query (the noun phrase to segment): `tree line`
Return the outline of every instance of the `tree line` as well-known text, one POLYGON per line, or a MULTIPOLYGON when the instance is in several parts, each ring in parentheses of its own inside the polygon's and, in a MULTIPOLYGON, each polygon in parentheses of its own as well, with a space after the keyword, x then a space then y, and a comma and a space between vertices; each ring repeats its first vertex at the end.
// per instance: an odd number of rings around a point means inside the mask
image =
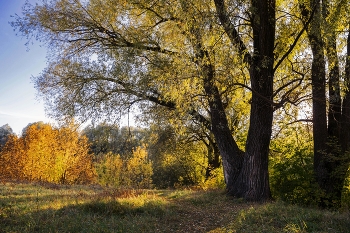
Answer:
POLYGON ((92 156, 88 153, 89 149, 88 141, 86 137, 82 137, 76 132, 72 126, 68 126, 59 128, 55 128, 48 124, 40 122, 39 123, 31 124, 24 129, 21 138, 12 133, 6 136, 6 143, 0 149, 0 165, 1 169, 0 174, 1 179, 37 181, 42 181, 54 183, 69 184, 79 184, 90 183, 95 178, 95 173, 92 161, 92 156))
POLYGON ((283 134, 294 122, 312 123, 313 177, 314 188, 320 192, 319 205, 326 207, 339 206, 350 160, 348 151, 349 137, 349 54, 350 49, 348 13, 349 2, 341 0, 320 1, 316 0, 284 1, 266 0, 236 1, 214 0, 189 1, 119 0, 57 0, 33 5, 26 3, 23 8, 23 15, 17 16, 12 24, 17 31, 29 40, 36 39, 46 44, 49 50, 48 66, 35 80, 36 87, 46 101, 50 114, 58 119, 75 116, 79 119, 114 120, 134 107, 140 112, 140 117, 148 122, 169 121, 180 134, 189 132, 195 138, 201 140, 212 152, 211 166, 217 167, 217 154, 221 159, 227 191, 230 195, 254 201, 263 201, 271 199, 269 168, 272 140, 279 132, 283 134))
POLYGON ((3 125, 0 129, 3 133, 0 138, 4 143, 0 148, 0 180, 12 180, 42 182, 48 182, 58 184, 97 184, 117 188, 171 188, 183 186, 195 186, 208 188, 219 187, 223 182, 219 171, 209 177, 207 175, 208 163, 207 154, 203 145, 196 142, 186 142, 175 135, 174 130, 169 127, 165 128, 158 128, 120 127, 116 125, 104 123, 96 125, 90 125, 79 131, 74 123, 58 127, 40 122, 35 122, 25 127, 20 137, 14 134, 8 125, 3 125))

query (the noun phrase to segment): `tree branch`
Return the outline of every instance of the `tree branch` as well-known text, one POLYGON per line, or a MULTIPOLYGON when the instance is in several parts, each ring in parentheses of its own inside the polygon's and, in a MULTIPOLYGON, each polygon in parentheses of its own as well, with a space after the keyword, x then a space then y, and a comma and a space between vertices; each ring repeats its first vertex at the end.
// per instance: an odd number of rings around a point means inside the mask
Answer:
POLYGON ((229 18, 228 15, 224 2, 224 0, 214 0, 216 9, 216 12, 221 23, 226 33, 234 46, 237 46, 239 52, 242 57, 243 55, 243 62, 247 64, 248 64, 248 68, 250 68, 252 59, 251 55, 248 50, 246 46, 232 23, 229 18))
POLYGON ((301 31, 300 31, 291 45, 289 45, 289 48, 279 61, 278 61, 273 69, 273 71, 274 73, 281 64, 293 50, 297 44, 297 43, 306 29, 307 29, 312 19, 316 8, 314 8, 310 16, 306 22, 305 22, 303 27, 301 31))

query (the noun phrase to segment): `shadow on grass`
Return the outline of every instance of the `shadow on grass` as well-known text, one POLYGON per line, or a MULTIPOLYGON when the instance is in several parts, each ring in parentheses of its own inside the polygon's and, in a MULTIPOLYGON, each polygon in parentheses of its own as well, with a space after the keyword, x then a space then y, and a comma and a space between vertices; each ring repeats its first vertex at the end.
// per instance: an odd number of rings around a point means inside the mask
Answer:
POLYGON ((226 227, 218 229, 214 232, 259 232, 263 233, 278 232, 290 232, 301 233, 306 232, 339 233, 350 233, 350 216, 349 212, 334 212, 318 209, 301 207, 294 205, 289 205, 277 202, 275 203, 268 203, 260 206, 252 207, 246 210, 242 210, 234 221, 226 227))
POLYGON ((66 196, 60 196, 58 191, 50 193, 38 202, 38 206, 33 205, 33 195, 23 196, 14 196, 2 199, 0 203, 0 232, 97 232, 210 232, 214 233, 231 232, 330 232, 350 232, 350 217, 349 213, 332 212, 283 204, 278 202, 274 203, 261 204, 247 203, 242 200, 235 199, 228 197, 221 191, 161 190, 139 191, 128 191, 102 190, 91 195, 82 195, 72 189, 72 194, 68 200, 66 196), (27 202, 27 206, 21 207, 27 202))
POLYGON ((149 201, 141 205, 137 204, 120 202, 116 200, 111 201, 94 201, 82 204, 68 205, 57 210, 52 208, 40 210, 36 210, 21 214, 3 208, 0 212, 0 232, 88 232, 152 232, 156 227, 158 221, 166 215, 170 213, 164 204, 156 201, 149 201))
POLYGON ((134 205, 130 203, 122 203, 117 201, 101 202, 94 201, 89 203, 73 206, 73 208, 77 208, 80 211, 94 214, 98 214, 102 216, 105 216, 118 215, 116 216, 133 215, 133 216, 138 215, 145 214, 158 217, 162 216, 165 212, 165 207, 157 201, 152 201, 145 203, 142 205, 134 205))

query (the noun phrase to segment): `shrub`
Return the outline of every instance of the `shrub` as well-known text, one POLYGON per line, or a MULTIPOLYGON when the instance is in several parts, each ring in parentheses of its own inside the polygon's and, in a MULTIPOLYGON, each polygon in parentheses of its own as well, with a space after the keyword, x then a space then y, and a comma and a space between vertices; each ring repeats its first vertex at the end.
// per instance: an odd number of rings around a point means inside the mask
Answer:
POLYGON ((211 176, 207 179, 203 181, 200 185, 204 190, 211 189, 224 189, 225 187, 225 181, 224 177, 223 168, 221 167, 219 168, 217 168, 211 171, 211 176))
POLYGON ((116 187, 137 188, 150 188, 152 185, 152 178, 153 172, 152 163, 148 159, 148 155, 145 147, 138 147, 132 151, 132 157, 123 159, 120 155, 115 155, 110 153, 103 155, 98 155, 99 158, 95 165, 97 171, 99 184, 103 185, 116 187))
POLYGON ((283 200, 289 203, 295 203, 307 205, 315 202, 315 194, 312 194, 314 189, 313 178, 313 155, 311 150, 307 147, 297 147, 288 153, 275 154, 271 160, 270 179, 271 187, 271 191, 274 198, 283 200))

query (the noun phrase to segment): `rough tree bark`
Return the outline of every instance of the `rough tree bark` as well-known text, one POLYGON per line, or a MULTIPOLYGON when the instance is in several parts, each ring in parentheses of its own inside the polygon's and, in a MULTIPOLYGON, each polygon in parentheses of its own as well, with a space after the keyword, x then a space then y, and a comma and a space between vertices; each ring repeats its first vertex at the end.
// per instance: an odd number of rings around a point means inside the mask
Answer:
POLYGON ((252 8, 257 11, 252 17, 253 30, 254 52, 250 69, 251 86, 253 91, 252 96, 250 118, 250 125, 247 138, 246 149, 242 170, 239 179, 240 184, 232 191, 239 194, 243 191, 242 195, 248 200, 255 200, 260 199, 265 200, 270 198, 270 194, 268 173, 268 161, 269 147, 272 130, 273 110, 272 102, 273 90, 273 80, 274 74, 273 69, 274 57, 273 53, 274 49, 275 33, 275 2, 272 0, 258 1, 260 0, 252 0, 252 8))
POLYGON ((272 129, 273 111, 272 99, 273 93, 273 82, 274 72, 273 68, 274 58, 273 54, 275 38, 275 0, 253 0, 251 3, 252 14, 251 15, 253 34, 254 56, 250 55, 239 35, 229 20, 224 1, 219 0, 215 0, 218 17, 233 45, 237 46, 242 56, 243 60, 248 65, 251 80, 252 96, 250 118, 250 125, 247 138, 246 149, 244 156, 237 152, 237 147, 228 129, 223 133, 223 125, 227 124, 226 119, 223 114, 218 103, 212 103, 217 109, 211 113, 213 125, 216 125, 217 129, 213 128, 213 132, 217 141, 223 160, 228 193, 233 196, 246 198, 246 200, 259 201, 269 200, 271 197, 269 184, 268 167, 268 161, 269 147, 272 129), (233 152, 237 156, 232 156, 233 152))

